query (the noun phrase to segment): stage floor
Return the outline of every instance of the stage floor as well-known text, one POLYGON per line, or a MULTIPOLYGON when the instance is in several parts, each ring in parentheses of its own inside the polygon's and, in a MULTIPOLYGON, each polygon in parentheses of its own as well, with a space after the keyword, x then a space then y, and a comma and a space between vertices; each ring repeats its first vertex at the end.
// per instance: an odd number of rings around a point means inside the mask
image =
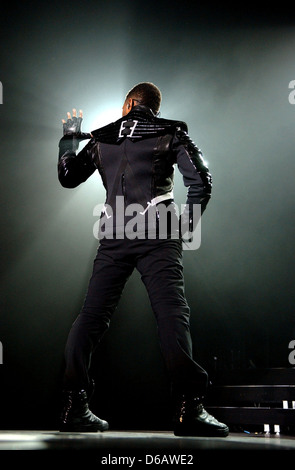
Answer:
POLYGON ((253 459, 258 455, 263 457, 264 462, 279 463, 283 460, 282 451, 287 452, 288 456, 295 455, 295 436, 270 435, 260 434, 232 433, 226 438, 188 437, 175 437, 172 432, 130 431, 109 431, 102 433, 61 433, 57 431, 16 431, 0 431, 0 451, 11 451, 7 453, 1 453, 0 458, 9 454, 10 463, 17 458, 19 463, 34 461, 45 463, 57 464, 64 459, 72 464, 77 462, 77 467, 86 460, 99 465, 120 465, 130 468, 141 468, 153 464, 157 464, 173 466, 180 465, 200 464, 214 458, 226 460, 227 467, 237 468, 237 458, 242 462, 253 463, 253 459))

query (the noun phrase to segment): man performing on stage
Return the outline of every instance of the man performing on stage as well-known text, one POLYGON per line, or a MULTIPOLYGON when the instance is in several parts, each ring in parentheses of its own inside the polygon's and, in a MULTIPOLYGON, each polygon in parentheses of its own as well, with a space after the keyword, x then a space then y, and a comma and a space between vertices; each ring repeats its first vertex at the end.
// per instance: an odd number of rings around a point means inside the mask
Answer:
POLYGON ((77 118, 75 109, 62 124, 64 133, 59 145, 58 178, 64 188, 73 188, 86 181, 96 169, 100 173, 106 192, 106 200, 101 219, 98 250, 83 307, 70 331, 65 349, 64 406, 59 430, 84 432, 103 431, 108 429, 108 423, 94 415, 88 405, 94 387, 89 373, 92 354, 109 326, 112 315, 116 308, 126 282, 136 267, 139 272, 147 290, 157 324, 161 350, 171 384, 171 392, 176 405, 174 421, 174 434, 184 436, 228 436, 228 427, 207 413, 202 404, 206 392, 208 379, 206 371, 193 360, 189 321, 190 310, 185 297, 182 263, 182 240, 184 227, 189 227, 189 232, 193 233, 196 224, 194 207, 199 207, 202 214, 211 196, 211 176, 199 150, 190 139, 184 122, 158 118, 161 101, 161 91, 151 83, 140 83, 127 92, 122 111, 122 118, 89 134, 81 133, 82 111, 77 118), (174 165, 178 166, 188 191, 186 207, 179 219, 173 200, 173 183, 174 165), (136 205, 143 208, 136 218, 136 225, 132 224, 132 209, 136 205), (161 229, 163 214, 170 215, 165 231, 161 229), (89 138, 87 145, 76 155, 79 142, 89 138))

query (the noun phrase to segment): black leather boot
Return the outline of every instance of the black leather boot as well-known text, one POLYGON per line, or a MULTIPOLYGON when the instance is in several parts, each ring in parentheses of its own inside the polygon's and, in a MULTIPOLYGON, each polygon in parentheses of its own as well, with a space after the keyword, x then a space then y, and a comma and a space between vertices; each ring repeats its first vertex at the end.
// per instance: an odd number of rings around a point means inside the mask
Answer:
POLYGON ((220 422, 205 410, 200 399, 196 398, 191 398, 187 399, 183 395, 179 405, 174 422, 174 436, 197 436, 220 437, 224 437, 228 436, 229 430, 228 426, 225 424, 220 422))
POLYGON ((87 394, 85 390, 79 391, 64 391, 64 406, 61 417, 60 432, 95 432, 108 430, 109 426, 107 422, 99 418, 92 413, 89 408, 87 394))

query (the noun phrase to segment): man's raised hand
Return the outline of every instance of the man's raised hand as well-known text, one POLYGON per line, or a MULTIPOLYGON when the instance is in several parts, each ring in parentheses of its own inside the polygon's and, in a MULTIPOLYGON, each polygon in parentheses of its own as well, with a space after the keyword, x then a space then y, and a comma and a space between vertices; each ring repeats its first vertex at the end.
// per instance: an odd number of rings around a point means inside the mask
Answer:
POLYGON ((73 108, 72 113, 72 117, 70 112, 67 112, 67 120, 62 119, 63 127, 63 133, 64 137, 66 136, 70 137, 71 136, 75 137, 79 142, 83 140, 88 139, 92 137, 92 135, 88 133, 82 133, 81 130, 81 126, 83 118, 83 111, 79 109, 79 115, 77 118, 77 112, 75 108, 73 108))
POLYGON ((73 115, 71 118, 71 113, 67 111, 67 122, 63 119, 62 119, 64 135, 73 134, 80 134, 81 132, 81 125, 83 117, 83 113, 81 109, 79 112, 79 116, 77 119, 77 112, 75 108, 71 111, 73 111, 73 115))

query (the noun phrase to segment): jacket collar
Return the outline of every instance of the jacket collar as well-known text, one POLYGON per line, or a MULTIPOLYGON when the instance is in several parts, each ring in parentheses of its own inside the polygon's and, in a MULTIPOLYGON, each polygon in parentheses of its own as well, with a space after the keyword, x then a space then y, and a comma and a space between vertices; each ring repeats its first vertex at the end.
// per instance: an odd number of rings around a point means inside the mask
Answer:
POLYGON ((127 119, 135 114, 137 115, 140 114, 145 114, 150 117, 157 117, 157 116, 152 110, 152 109, 145 105, 137 105, 132 108, 132 109, 125 117, 125 119, 127 119))

